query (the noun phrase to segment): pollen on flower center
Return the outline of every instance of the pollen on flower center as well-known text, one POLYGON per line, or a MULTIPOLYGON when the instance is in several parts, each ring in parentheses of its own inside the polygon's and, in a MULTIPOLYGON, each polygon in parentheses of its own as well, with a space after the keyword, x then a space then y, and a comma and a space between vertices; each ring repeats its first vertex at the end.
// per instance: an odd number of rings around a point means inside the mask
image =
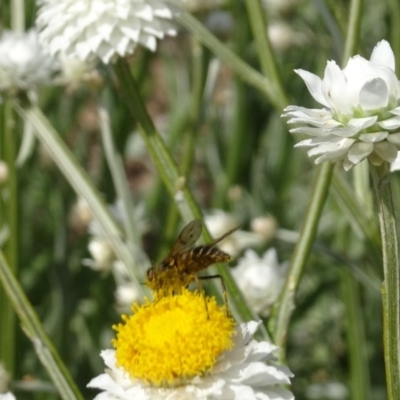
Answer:
POLYGON ((207 309, 206 309, 203 295, 185 290, 179 295, 167 296, 142 306, 134 305, 131 310, 135 313, 131 316, 122 315, 124 322, 113 327, 117 332, 117 337, 112 341, 116 351, 117 366, 122 367, 133 378, 138 378, 156 386, 177 386, 183 384, 197 375, 203 375, 212 368, 220 354, 224 351, 233 347, 232 337, 234 330, 234 321, 226 315, 225 308, 217 305, 215 298, 207 297, 207 309))

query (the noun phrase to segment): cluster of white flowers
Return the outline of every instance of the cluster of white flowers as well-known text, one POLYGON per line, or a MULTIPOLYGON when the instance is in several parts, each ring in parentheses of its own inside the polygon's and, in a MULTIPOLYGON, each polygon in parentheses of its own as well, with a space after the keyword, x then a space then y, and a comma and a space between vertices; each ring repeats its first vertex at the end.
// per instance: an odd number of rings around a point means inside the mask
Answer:
POLYGON ((40 0, 38 16, 36 21, 40 31, 40 39, 53 55, 61 53, 87 61, 99 58, 105 63, 115 60, 118 56, 122 57, 133 53, 138 43, 151 50, 155 51, 157 39, 161 39, 168 35, 176 35, 176 29, 170 22, 179 10, 180 0, 171 1, 159 0, 83 0, 79 1, 69 0, 40 0))
POLYGON ((293 133, 302 133, 313 137, 299 142, 295 147, 311 147, 307 154, 311 157, 316 157, 315 163, 341 161, 346 171, 366 158, 374 165, 380 165, 384 162, 393 162, 396 158, 400 145, 400 85, 395 73, 395 61, 393 52, 388 42, 382 40, 374 49, 369 61, 358 55, 351 58, 343 70, 333 61, 327 63, 323 80, 308 71, 296 70, 296 72, 305 82, 309 91, 316 101, 326 107, 322 109, 309 109, 298 106, 288 106, 283 114, 291 119, 287 122, 303 125, 290 130, 293 133))

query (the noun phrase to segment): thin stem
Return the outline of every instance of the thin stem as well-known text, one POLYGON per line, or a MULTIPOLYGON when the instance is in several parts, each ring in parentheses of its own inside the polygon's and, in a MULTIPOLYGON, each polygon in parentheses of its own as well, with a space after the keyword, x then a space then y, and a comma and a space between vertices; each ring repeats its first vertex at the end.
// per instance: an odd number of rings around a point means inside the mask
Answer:
MULTIPOLYGON (((15 164, 17 149, 17 137, 15 123, 15 116, 10 103, 6 101, 3 107, 3 117, 2 136, 3 152, 0 156, 6 163, 8 167, 8 175, 7 184, 8 195, 4 203, 3 223, 0 227, 7 227, 9 234, 4 247, 6 255, 9 260, 15 274, 18 272, 18 213, 18 176, 15 164)), ((0 358, 4 363, 8 372, 13 375, 15 366, 15 331, 16 327, 15 320, 15 314, 9 301, 3 292, 0 297, 5 300, 1 302, 0 323, 0 358)))
MULTIPOLYGON (((397 0, 388 0, 389 11, 390 10, 388 15, 390 19, 390 41, 396 60, 400 60, 400 25, 398 22, 400 19, 400 2, 397 0)), ((396 71, 398 77, 400 73, 400 66, 398 61, 396 64, 396 71)))
POLYGON ((342 297, 345 305, 346 315, 346 331, 349 354, 349 358, 350 380, 349 384, 350 390, 350 396, 352 400, 367 400, 370 392, 370 385, 368 365, 368 360, 366 352, 366 347, 364 324, 362 317, 362 311, 360 301, 360 288, 358 283, 348 271, 341 270, 341 285, 342 297))
POLYGON ((179 17, 177 18, 181 24, 191 32, 191 34, 207 47, 218 57, 225 63, 230 66, 235 73, 244 81, 266 95, 269 99, 280 111, 285 105, 280 102, 279 99, 271 88, 271 84, 268 79, 252 68, 229 49, 206 29, 203 25, 188 13, 181 13, 179 17))
POLYGON ((333 170, 333 165, 329 163, 325 163, 318 170, 310 198, 311 199, 306 212, 300 232, 300 236, 293 253, 290 264, 285 286, 283 288, 278 302, 271 319, 271 329, 274 333, 274 340, 276 344, 280 346, 283 351, 287 336, 287 332, 291 315, 294 309, 294 298, 315 238, 318 224, 329 188, 333 170))
POLYGON ((384 280, 382 286, 383 318, 383 335, 388 399, 393 400, 400 398, 400 267, 398 251, 398 243, 393 203, 391 189, 389 179, 389 168, 388 163, 384 163, 381 167, 370 166, 374 189, 378 207, 378 211, 382 241, 383 263, 384 280))
POLYGON ((282 105, 282 109, 288 102, 288 98, 285 92, 284 87, 279 72, 268 36, 267 31, 267 25, 265 17, 265 12, 262 7, 260 0, 246 0, 245 3, 248 11, 250 23, 255 41, 256 43, 258 56, 263 74, 268 77, 270 81, 274 86, 275 95, 278 97, 277 102, 282 105))
MULTIPOLYGON (((185 179, 179 174, 177 166, 163 140, 155 128, 146 110, 138 90, 137 84, 132 76, 127 63, 125 60, 118 60, 115 66, 115 71, 120 83, 120 90, 124 99, 136 121, 138 129, 142 136, 146 144, 148 150, 164 183, 170 194, 175 200, 178 208, 184 220, 187 222, 195 218, 201 218, 201 212, 194 199, 191 193, 185 184, 185 179)), ((241 320, 250 320, 256 318, 252 311, 248 308, 242 294, 238 288, 229 271, 223 265, 218 265, 216 268, 224 280, 231 298, 231 303, 241 320)), ((207 241, 212 240, 206 229, 203 229, 203 239, 207 241)), ((263 330, 263 335, 267 337, 267 332, 263 330)))
POLYGON ((22 324, 23 329, 28 338, 30 339, 41 362, 46 369, 54 384, 58 389, 59 395, 66 400, 84 399, 76 386, 66 367, 63 363, 53 344, 46 333, 35 312, 32 306, 29 302, 13 273, 3 254, 0 249, 0 280, 22 324))
POLYGON ((345 47, 342 60, 342 66, 344 67, 348 60, 357 50, 359 40, 361 24, 362 16, 363 0, 352 0, 351 2, 347 34, 346 35, 346 40, 345 47))
POLYGON ((118 198, 121 202, 123 210, 123 216, 122 221, 127 238, 130 243, 139 245, 141 240, 140 235, 133 220, 133 206, 129 191, 127 180, 121 157, 116 150, 111 129, 109 114, 106 108, 105 104, 98 107, 100 129, 103 145, 103 149, 111 174, 117 194, 118 198))
POLYGON ((12 0, 11 3, 11 29, 16 32, 24 32, 25 30, 25 4, 24 0, 12 0))

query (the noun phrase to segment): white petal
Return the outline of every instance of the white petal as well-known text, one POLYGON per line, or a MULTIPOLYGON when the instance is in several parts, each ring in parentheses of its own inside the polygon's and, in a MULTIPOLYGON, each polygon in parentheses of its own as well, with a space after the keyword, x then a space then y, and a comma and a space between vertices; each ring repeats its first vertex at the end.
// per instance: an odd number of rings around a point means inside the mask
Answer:
POLYGON ((349 101, 347 85, 346 79, 342 71, 337 64, 333 61, 328 61, 327 65, 325 69, 324 78, 322 84, 322 90, 325 98, 329 104, 331 108, 340 113, 340 114, 351 115, 352 111, 351 102, 349 101))
POLYGON ((320 155, 324 153, 332 153, 334 154, 339 153, 341 154, 346 152, 354 142, 354 139, 343 138, 335 138, 335 140, 327 140, 321 143, 312 149, 308 151, 308 156, 315 156, 320 155))
POLYGON ((395 145, 387 141, 383 141, 383 142, 376 143, 374 147, 374 151, 384 160, 388 161, 389 162, 394 162, 397 156, 398 151, 395 145))
POLYGON ((325 131, 321 129, 316 127, 310 127, 304 126, 306 127, 301 127, 290 129, 290 133, 297 134, 295 133, 302 134, 307 134, 307 135, 319 137, 320 136, 327 136, 331 134, 328 132, 323 132, 325 131))
POLYGON ((315 100, 321 104, 325 106, 330 107, 330 106, 325 97, 322 91, 322 82, 320 78, 316 75, 304 70, 300 69, 296 69, 295 71, 304 81, 310 93, 315 100))
POLYGON ((379 142, 385 139, 389 135, 388 132, 376 132, 372 133, 360 134, 359 139, 364 142, 371 142, 369 143, 375 142, 379 142))
POLYGON ((389 43, 385 40, 381 40, 374 48, 370 58, 370 61, 377 64, 388 67, 395 72, 395 61, 394 54, 389 43))
POLYGON ((391 172, 397 171, 400 170, 400 151, 399 151, 396 158, 391 165, 391 169, 390 167, 391 172))
POLYGON ((348 126, 350 126, 357 129, 357 131, 368 128, 373 125, 374 125, 378 119, 379 118, 375 115, 371 117, 357 118, 353 118, 348 122, 348 126))
POLYGON ((347 156, 349 160, 353 164, 357 164, 367 157, 373 150, 375 146, 371 143, 355 142, 352 146, 348 152, 347 156))
POLYGON ((379 122, 378 124, 384 129, 391 130, 398 129, 400 126, 400 115, 399 117, 395 117, 385 120, 379 122))
POLYGON ((390 113, 394 114, 392 115, 396 115, 400 116, 400 106, 398 107, 397 107, 391 110, 390 113))
POLYGON ((349 61, 346 67, 343 71, 346 77, 348 84, 348 96, 353 107, 359 107, 360 93, 365 84, 378 77, 384 81, 389 92, 389 96, 398 99, 400 88, 399 83, 395 74, 394 71, 387 67, 374 64, 360 56, 354 56, 349 61))
POLYGON ((389 134, 387 138, 388 141, 396 145, 400 145, 400 133, 392 133, 394 134, 389 134))
POLYGON ((385 107, 387 106, 389 99, 389 91, 385 81, 380 78, 375 78, 365 83, 361 89, 359 97, 359 105, 365 110, 374 110, 385 107))

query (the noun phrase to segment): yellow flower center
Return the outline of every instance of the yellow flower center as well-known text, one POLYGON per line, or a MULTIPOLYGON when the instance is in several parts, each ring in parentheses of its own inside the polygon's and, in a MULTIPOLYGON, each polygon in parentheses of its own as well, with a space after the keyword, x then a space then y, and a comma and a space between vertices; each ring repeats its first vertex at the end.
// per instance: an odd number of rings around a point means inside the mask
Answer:
POLYGON ((139 378, 155 386, 164 386, 168 387, 182 385, 192 378, 197 375, 203 375, 212 368, 220 354, 233 346, 232 337, 234 330, 234 321, 226 315, 225 307, 218 306, 214 297, 206 297, 207 309, 204 300, 204 295, 197 292, 193 293, 185 289, 179 295, 163 297, 154 302, 148 302, 142 306, 134 304, 132 308, 134 314, 130 316, 122 315, 123 322, 113 327, 117 332, 117 337, 112 341, 116 351, 117 366, 123 368, 133 378, 139 378))

